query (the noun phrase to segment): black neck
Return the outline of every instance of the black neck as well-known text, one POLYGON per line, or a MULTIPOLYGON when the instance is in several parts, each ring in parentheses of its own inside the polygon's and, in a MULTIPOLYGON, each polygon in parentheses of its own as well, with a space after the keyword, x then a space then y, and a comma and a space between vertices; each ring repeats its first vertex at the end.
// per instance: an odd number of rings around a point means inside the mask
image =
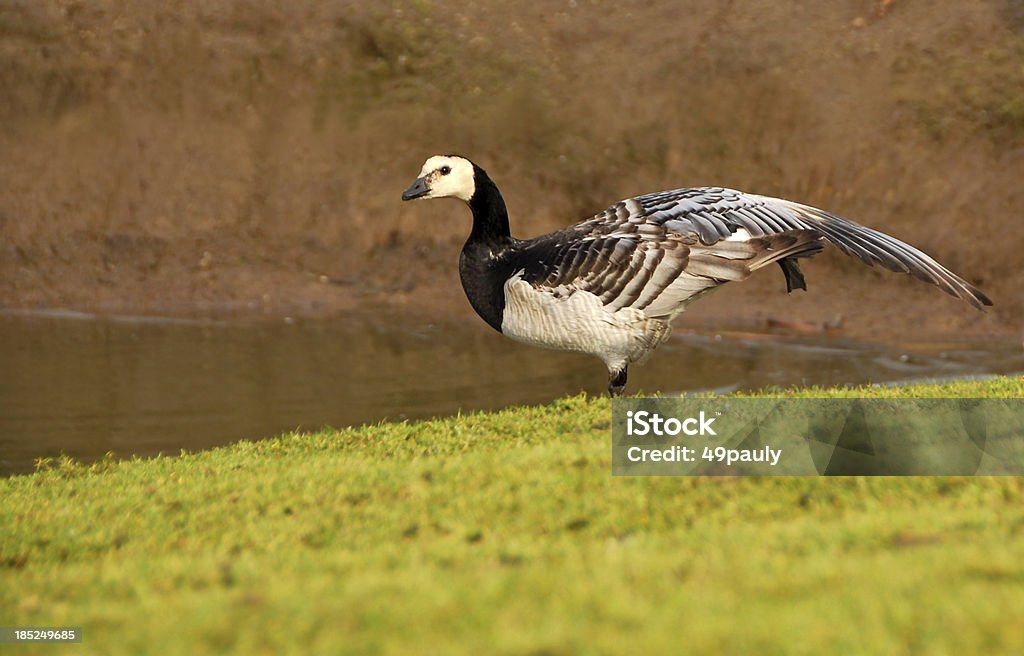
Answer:
POLYGON ((475 191, 469 202, 473 217, 473 225, 471 233, 463 248, 460 258, 460 275, 463 287, 472 306, 481 317, 496 330, 501 331, 505 301, 503 286, 511 272, 504 256, 513 242, 510 232, 507 210, 498 188, 482 169, 474 164, 475 191))
POLYGON ((474 173, 475 191, 469 202, 473 217, 473 228, 466 245, 476 245, 497 246, 508 242, 511 236, 507 211, 504 201, 499 190, 483 169, 474 164, 474 173))

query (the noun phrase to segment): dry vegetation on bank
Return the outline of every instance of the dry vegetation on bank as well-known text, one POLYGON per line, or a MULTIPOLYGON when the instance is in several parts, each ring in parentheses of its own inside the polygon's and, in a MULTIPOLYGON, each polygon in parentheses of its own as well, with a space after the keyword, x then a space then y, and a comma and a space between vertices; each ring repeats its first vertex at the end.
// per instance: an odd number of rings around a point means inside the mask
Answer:
MULTIPOLYGON (((0 307, 66 306, 168 313, 215 310, 329 312, 370 300, 462 308, 453 262, 469 221, 454 205, 402 207, 397 197, 426 156, 440 150, 467 153, 489 169, 507 194, 517 232, 526 236, 557 227, 628 195, 672 186, 718 184, 792 198, 834 210, 907 239, 987 289, 998 303, 994 314, 984 320, 930 291, 886 278, 891 290, 866 291, 883 276, 835 256, 808 268, 813 297, 782 309, 810 321, 871 306, 877 318, 893 314, 880 300, 898 295, 912 328, 981 333, 1012 327, 1024 307, 1019 259, 1024 230, 1014 218, 1024 206, 1024 70, 1024 11, 1013 1, 890 3, 882 16, 874 0, 827 3, 773 2, 657 4, 587 0, 572 3, 356 2, 192 2, 172 7, 159 2, 51 1, 0 5, 0 302, 0 307), (413 258, 432 275, 403 266, 413 258)), ((767 304, 786 304, 775 279, 756 282, 705 309, 709 316, 757 313, 767 304)))

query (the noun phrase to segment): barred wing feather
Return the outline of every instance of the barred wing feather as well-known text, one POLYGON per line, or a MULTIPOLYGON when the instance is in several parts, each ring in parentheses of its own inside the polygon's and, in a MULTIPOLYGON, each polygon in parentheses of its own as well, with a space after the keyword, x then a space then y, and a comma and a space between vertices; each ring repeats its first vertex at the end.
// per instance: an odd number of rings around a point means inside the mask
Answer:
POLYGON ((647 316, 674 316, 691 301, 724 282, 745 279, 751 272, 773 262, 781 262, 789 283, 791 274, 803 281, 794 259, 817 254, 825 239, 846 254, 893 271, 907 273, 979 308, 992 303, 982 292, 921 251, 893 237, 815 208, 776 198, 753 195, 722 188, 689 188, 661 192, 624 200, 573 227, 520 244, 517 256, 525 280, 558 296, 582 290, 598 296, 609 311, 627 307, 643 310, 647 316))

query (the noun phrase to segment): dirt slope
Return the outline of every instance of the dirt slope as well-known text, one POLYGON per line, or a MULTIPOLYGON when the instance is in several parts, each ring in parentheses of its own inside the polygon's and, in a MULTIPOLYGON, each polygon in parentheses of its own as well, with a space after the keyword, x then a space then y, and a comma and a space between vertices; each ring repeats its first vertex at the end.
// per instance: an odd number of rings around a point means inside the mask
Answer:
POLYGON ((161 3, 105 0, 82 2, 31 0, 0 5, 0 307, 69 307, 121 312, 180 313, 209 312, 330 313, 373 301, 468 313, 453 267, 470 218, 456 203, 401 204, 397 198, 430 153, 460 151, 486 167, 505 192, 517 235, 528 236, 562 226, 629 195, 677 186, 716 184, 815 204, 904 238, 985 288, 998 304, 983 316, 929 288, 830 254, 806 266, 811 293, 785 299, 782 277, 769 274, 701 302, 692 321, 778 316, 817 323, 841 314, 850 333, 1016 333, 1024 311, 1024 219, 1024 4, 1017 0, 925 3, 854 0, 831 2, 467 2, 444 0, 381 3, 298 1, 161 3))

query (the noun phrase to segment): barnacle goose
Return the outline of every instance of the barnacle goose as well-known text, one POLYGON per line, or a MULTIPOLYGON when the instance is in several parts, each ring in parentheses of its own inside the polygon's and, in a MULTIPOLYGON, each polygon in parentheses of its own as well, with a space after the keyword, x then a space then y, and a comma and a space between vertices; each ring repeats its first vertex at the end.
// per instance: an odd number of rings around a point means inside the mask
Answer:
POLYGON ((462 285, 473 308, 494 329, 516 340, 541 347, 587 353, 602 359, 609 371, 608 392, 614 396, 623 392, 630 363, 641 363, 670 335, 671 321, 691 303, 727 282, 745 280, 752 272, 775 262, 782 268, 788 291, 807 288, 797 260, 818 254, 827 242, 866 263, 915 276, 980 309, 992 303, 984 293, 917 249, 890 236, 813 207, 781 199, 713 187, 675 189, 626 199, 571 227, 526 241, 511 237, 507 209, 498 188, 481 167, 458 155, 430 156, 414 183, 401 195, 403 200, 452 197, 466 201, 473 214, 472 231, 461 252, 459 268, 462 285))

